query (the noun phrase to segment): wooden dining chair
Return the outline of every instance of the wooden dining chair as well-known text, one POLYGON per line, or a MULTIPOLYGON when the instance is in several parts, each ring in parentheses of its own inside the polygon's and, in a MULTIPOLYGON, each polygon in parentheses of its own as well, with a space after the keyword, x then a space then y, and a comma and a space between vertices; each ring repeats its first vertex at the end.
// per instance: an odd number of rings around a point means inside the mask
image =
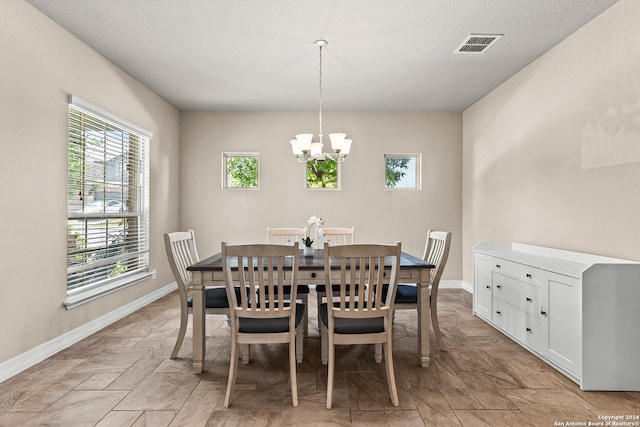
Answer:
POLYGON ((225 409, 229 407, 231 396, 236 380, 238 364, 236 353, 240 345, 285 343, 289 343, 289 364, 293 407, 298 406, 296 363, 302 362, 303 339, 302 330, 299 326, 303 319, 306 308, 303 304, 296 303, 296 282, 298 274, 298 242, 292 246, 282 245, 259 244, 230 246, 224 241, 222 245, 223 270, 230 308, 231 328, 231 350, 228 382, 224 404, 225 409), (285 285, 291 286, 291 300, 287 301, 284 296, 285 285), (289 280, 285 280, 285 269, 290 266, 286 273, 289 280), (239 287, 241 292, 235 293, 235 287, 239 287))
POLYGON ((325 283, 339 286, 339 297, 334 301, 328 301, 320 306, 319 319, 321 325, 321 361, 328 364, 327 398, 326 407, 331 410, 335 368, 335 345, 372 344, 383 344, 388 386, 393 406, 399 405, 394 371, 392 349, 392 319, 397 280, 401 255, 401 244, 392 245, 362 244, 331 246, 325 241, 324 250, 324 267, 325 283), (383 289, 382 283, 388 283, 386 297, 382 297, 383 289))
POLYGON ((340 227, 322 227, 323 234, 323 238, 324 242, 328 243, 333 246, 351 244, 355 243, 355 227, 346 228, 340 227))
MULTIPOLYGON (((288 245, 293 245, 295 242, 300 243, 304 237, 305 233, 305 228, 273 228, 267 227, 267 241, 269 244, 288 245)), ((310 290, 309 285, 304 284, 297 287, 297 296, 306 307, 308 304, 308 297, 310 290)), ((308 312, 305 310, 304 327, 304 334, 308 335, 308 312)), ((291 290, 289 286, 284 288, 286 298, 290 298, 291 290)))
MULTIPOLYGON (((427 235, 423 259, 436 267, 431 270, 430 281, 430 301, 431 323, 438 343, 442 351, 448 351, 443 336, 439 326, 437 306, 437 299, 440 279, 447 261, 451 242, 451 232, 427 230, 427 235)), ((418 309, 418 289, 417 284, 398 284, 395 300, 395 310, 414 309, 418 309)))
MULTIPOLYGON (((355 227, 346 228, 338 227, 327 227, 322 229, 324 233, 323 241, 333 246, 340 245, 355 244, 355 227)), ((318 310, 323 301, 326 297, 326 286, 323 284, 317 284, 315 288, 317 296, 317 304, 318 310)), ((335 287, 332 292, 334 296, 339 291, 339 287, 335 287)))
POLYGON ((273 244, 288 245, 292 245, 297 242, 301 242, 304 237, 305 232, 305 228, 273 228, 267 227, 267 239, 268 243, 273 244))
MULTIPOLYGON (((199 261, 195 238, 194 230, 164 233, 165 247, 169 263, 178 287, 181 312, 179 333, 173 350, 170 357, 172 359, 176 358, 184 339, 188 322, 188 317, 192 310, 193 299, 189 294, 189 290, 192 286, 192 280, 191 272, 187 270, 187 267, 199 261)), ((229 314, 229 306, 225 287, 218 287, 205 289, 205 314, 229 314)))

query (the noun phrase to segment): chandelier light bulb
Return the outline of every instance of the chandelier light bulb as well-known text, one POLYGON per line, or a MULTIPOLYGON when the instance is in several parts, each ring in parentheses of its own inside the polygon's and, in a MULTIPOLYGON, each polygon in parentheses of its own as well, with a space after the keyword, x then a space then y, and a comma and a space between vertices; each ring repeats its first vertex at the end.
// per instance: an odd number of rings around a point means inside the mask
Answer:
POLYGON ((340 153, 343 148, 344 142, 346 137, 346 133, 333 133, 329 135, 330 137, 332 149, 337 153, 340 153))
POLYGON ((343 155, 344 156, 348 155, 350 151, 350 148, 352 141, 351 139, 345 139, 344 142, 342 149, 339 154, 343 155))
POLYGON ((323 157, 321 156, 323 155, 322 150, 323 144, 319 142, 315 142, 311 144, 311 156, 315 158, 323 157))
POLYGON ((295 139, 290 141, 292 146, 292 150, 294 154, 294 155, 298 156, 303 154, 303 152, 300 147, 300 145, 297 139, 295 139))
POLYGON ((312 142, 313 134, 299 134, 295 136, 298 142, 300 150, 304 153, 310 151, 312 142))

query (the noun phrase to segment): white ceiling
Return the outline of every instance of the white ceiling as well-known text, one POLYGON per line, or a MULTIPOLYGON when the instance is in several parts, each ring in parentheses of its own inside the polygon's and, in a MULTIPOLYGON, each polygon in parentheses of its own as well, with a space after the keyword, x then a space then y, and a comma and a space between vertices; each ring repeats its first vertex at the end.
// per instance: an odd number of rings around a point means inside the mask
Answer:
POLYGON ((179 109, 184 110, 249 110, 312 111, 318 108, 319 53, 314 41, 322 38, 330 43, 323 50, 323 109, 333 111, 462 111, 616 2, 611 0, 26 0, 31 4, 179 109), (452 53, 470 33, 505 35, 482 55, 463 55, 452 53))

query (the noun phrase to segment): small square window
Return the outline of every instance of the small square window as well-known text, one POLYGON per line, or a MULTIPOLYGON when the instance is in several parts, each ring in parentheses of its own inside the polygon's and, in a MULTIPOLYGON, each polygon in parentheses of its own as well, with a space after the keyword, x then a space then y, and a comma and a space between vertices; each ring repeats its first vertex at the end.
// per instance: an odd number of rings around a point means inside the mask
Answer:
POLYGON ((421 189, 421 154, 385 154, 385 189, 421 189))
POLYGON ((330 159, 327 159, 323 161, 313 160, 306 162, 305 173, 305 188, 310 189, 327 189, 340 190, 340 163, 330 159))
POLYGON ((259 174, 260 170, 259 163, 259 153, 223 153, 222 160, 223 158, 222 177, 223 189, 259 189, 259 174))

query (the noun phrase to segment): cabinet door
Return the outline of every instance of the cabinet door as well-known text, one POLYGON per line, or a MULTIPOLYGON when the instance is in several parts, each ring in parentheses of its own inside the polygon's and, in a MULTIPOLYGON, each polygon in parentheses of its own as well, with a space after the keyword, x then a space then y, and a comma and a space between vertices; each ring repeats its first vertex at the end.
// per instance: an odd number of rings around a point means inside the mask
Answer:
POLYGON ((474 304, 474 313, 479 316, 491 322, 492 316, 492 257, 481 253, 474 253, 474 294, 473 298, 474 304))
POLYGON ((547 291, 547 300, 541 305, 541 314, 543 319, 547 319, 548 325, 548 338, 546 342, 545 355, 556 363, 572 372, 579 378, 581 377, 581 348, 582 344, 580 320, 581 316, 580 310, 581 300, 580 280, 575 278, 545 271, 545 279, 547 291))

